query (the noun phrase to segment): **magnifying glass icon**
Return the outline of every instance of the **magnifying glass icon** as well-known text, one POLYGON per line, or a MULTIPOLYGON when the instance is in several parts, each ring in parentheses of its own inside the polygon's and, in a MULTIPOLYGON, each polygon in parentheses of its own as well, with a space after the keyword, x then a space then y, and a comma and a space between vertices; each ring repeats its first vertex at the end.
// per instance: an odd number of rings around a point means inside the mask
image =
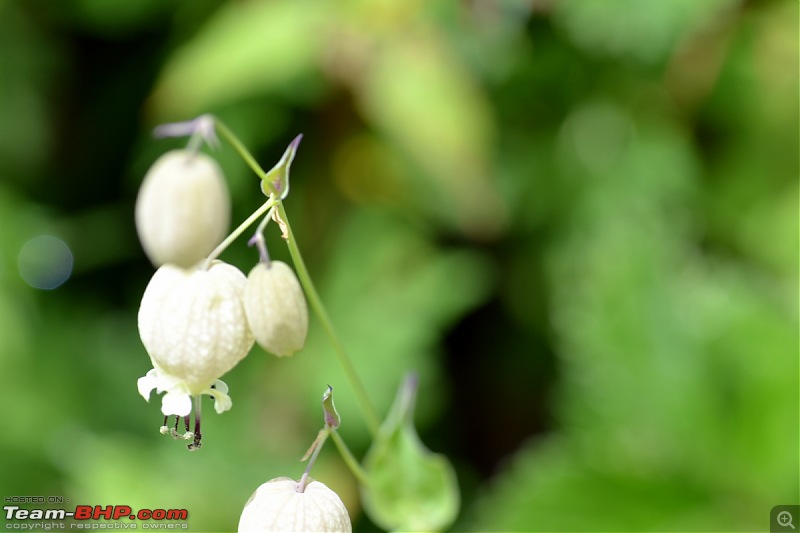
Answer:
POLYGON ((776 516, 778 524, 784 527, 787 526, 791 527, 794 531, 795 527, 792 522, 792 514, 788 511, 782 511, 776 516))

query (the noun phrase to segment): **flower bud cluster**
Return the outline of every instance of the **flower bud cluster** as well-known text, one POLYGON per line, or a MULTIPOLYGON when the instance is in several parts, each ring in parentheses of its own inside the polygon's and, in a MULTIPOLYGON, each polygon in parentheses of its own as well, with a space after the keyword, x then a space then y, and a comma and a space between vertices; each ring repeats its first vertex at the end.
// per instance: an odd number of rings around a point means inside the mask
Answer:
POLYGON ((136 206, 136 223, 142 245, 152 262, 158 266, 143 295, 138 316, 140 337, 152 361, 153 369, 139 381, 139 391, 147 400, 153 389, 167 393, 161 402, 164 415, 189 416, 193 398, 206 394, 214 397, 216 411, 221 412, 231 407, 226 385, 218 379, 247 355, 256 341, 267 351, 279 356, 291 355, 303 347, 308 325, 307 307, 302 289, 292 268, 277 260, 260 262, 247 277, 237 268, 221 261, 208 261, 204 259, 224 237, 228 227, 230 200, 221 171, 212 159, 202 154, 184 150, 169 152, 156 161, 142 184, 136 206))
MULTIPOLYGON (((137 382, 140 394, 148 401, 153 389, 163 394, 162 411, 165 417, 160 433, 191 441, 190 451, 201 448, 200 396, 211 395, 218 414, 232 408, 227 385, 219 379, 247 355, 255 342, 276 356, 289 356, 303 348, 308 328, 308 312, 303 290, 294 272, 285 262, 270 261, 262 235, 267 217, 254 238, 261 260, 246 277, 237 267, 215 259, 228 243, 240 235, 242 229, 277 200, 285 198, 289 190, 288 171, 301 136, 294 139, 277 166, 263 177, 262 189, 270 200, 225 240, 230 212, 230 198, 221 171, 213 160, 197 151, 197 139, 215 142, 212 118, 204 116, 193 121, 162 126, 159 130, 163 135, 192 134, 194 149, 171 151, 157 160, 145 177, 136 202, 136 226, 144 250, 157 269, 144 292, 138 314, 139 334, 154 367, 137 382), (166 425, 170 415, 176 416, 174 427, 166 425), (195 420, 194 432, 189 430, 192 412, 195 420), (178 432, 182 417, 186 432, 178 432)), ((278 477, 259 486, 245 505, 238 525, 238 531, 287 532, 352 532, 350 517, 340 497, 325 485, 309 477, 309 472, 329 432, 339 426, 330 386, 323 397, 325 427, 314 442, 308 466, 300 481, 278 477)), ((290 233, 276 214, 284 235, 290 233)))

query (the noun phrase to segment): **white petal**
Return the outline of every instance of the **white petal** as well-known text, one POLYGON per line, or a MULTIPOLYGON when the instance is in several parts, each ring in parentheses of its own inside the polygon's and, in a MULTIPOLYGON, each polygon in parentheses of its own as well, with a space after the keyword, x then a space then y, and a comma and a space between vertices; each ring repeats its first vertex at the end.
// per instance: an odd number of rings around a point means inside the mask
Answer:
POLYGON ((188 392, 185 384, 179 379, 161 370, 157 371, 157 393, 161 393, 165 391, 173 391, 188 392))
POLYGON ((232 407, 232 401, 229 395, 226 394, 227 390, 227 385, 224 392, 218 389, 210 389, 207 391, 214 399, 214 405, 215 411, 219 414, 224 412, 228 410, 232 407))
POLYGON ((138 379, 137 384, 139 394, 147 401, 149 401, 151 391, 158 386, 158 378, 155 369, 151 369, 146 375, 138 379))
POLYGON ((184 416, 188 416, 191 411, 192 404, 191 397, 188 393, 180 391, 168 391, 164 396, 162 400, 162 413, 166 416, 173 415, 184 416))
POLYGON ((227 385, 224 381, 220 380, 216 380, 214 383, 213 388, 218 391, 224 394, 228 394, 229 390, 228 386, 227 385))

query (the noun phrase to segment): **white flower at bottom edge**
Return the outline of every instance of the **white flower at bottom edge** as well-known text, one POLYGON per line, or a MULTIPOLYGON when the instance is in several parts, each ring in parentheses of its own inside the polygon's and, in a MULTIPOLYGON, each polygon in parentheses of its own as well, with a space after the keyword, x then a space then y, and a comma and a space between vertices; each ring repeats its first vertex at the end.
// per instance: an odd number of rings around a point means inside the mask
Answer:
POLYGON ((350 533, 352 529, 350 518, 345 505, 336 493, 322 483, 309 477, 305 486, 289 478, 280 477, 271 480, 258 487, 244 506, 238 525, 238 532, 243 533, 272 532, 313 532, 350 533))
MULTIPOLYGON (((162 399, 162 413, 166 416, 174 415, 186 417, 190 414, 192 407, 192 396, 187 385, 180 379, 153 368, 146 375, 138 379, 137 386, 141 396, 148 401, 153 388, 158 393, 167 392, 162 399)), ((201 392, 201 394, 208 394, 213 397, 215 410, 218 414, 229 410, 232 406, 232 402, 228 393, 228 387, 222 380, 216 380, 211 386, 201 392)))

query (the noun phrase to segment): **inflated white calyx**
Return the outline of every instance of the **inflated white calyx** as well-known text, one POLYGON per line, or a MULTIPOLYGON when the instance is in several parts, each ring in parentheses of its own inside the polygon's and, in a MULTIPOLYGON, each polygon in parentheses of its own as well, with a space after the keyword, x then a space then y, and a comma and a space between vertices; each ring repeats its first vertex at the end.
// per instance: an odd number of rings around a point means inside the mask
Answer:
POLYGON ((267 351, 278 356, 289 356, 300 350, 304 345, 308 328, 308 309, 302 288, 293 270, 285 263, 278 261, 258 263, 248 275, 247 285, 244 294, 244 301, 248 323, 259 345, 267 351))
POLYGON ((172 265, 164 265, 154 274, 143 295, 138 316, 139 333, 155 369, 139 380, 139 391, 147 399, 153 387, 159 392, 167 392, 161 404, 164 415, 188 416, 191 405, 189 397, 207 394, 214 396, 216 409, 220 412, 230 407, 227 388, 219 386, 218 379, 247 355, 254 342, 253 336, 248 327, 242 297, 247 280, 240 270, 221 261, 214 261, 207 270, 199 269, 186 270, 172 265))
POLYGON ((345 507, 338 495, 321 482, 309 479, 303 490, 300 483, 285 477, 279 477, 262 484, 253 494, 245 505, 238 524, 239 533, 259 532, 351 532, 352 528, 349 516, 345 507))
POLYGON ((231 203, 227 187, 220 168, 212 158, 202 153, 185 150, 173 150, 163 155, 151 166, 140 188, 136 202, 135 216, 138 235, 145 252, 154 265, 172 264, 187 268, 193 266, 210 253, 225 237, 229 226, 231 203))

